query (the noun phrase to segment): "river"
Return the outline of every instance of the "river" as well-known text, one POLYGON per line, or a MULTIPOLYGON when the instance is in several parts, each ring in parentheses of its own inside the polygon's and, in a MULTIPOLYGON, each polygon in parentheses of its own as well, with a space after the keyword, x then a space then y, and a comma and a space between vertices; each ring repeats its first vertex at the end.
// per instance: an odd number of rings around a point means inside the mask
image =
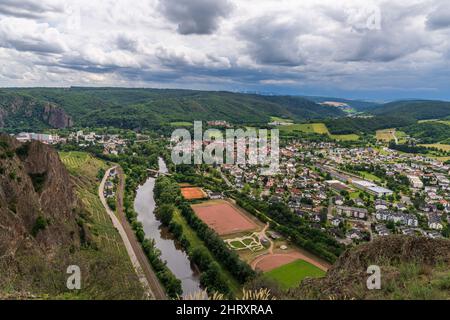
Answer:
MULTIPOLYGON (((166 228, 162 227, 161 223, 156 218, 154 213, 155 203, 153 193, 155 182, 155 178, 148 178, 146 182, 138 188, 134 204, 134 208, 138 216, 138 220, 142 223, 146 237, 155 240, 156 247, 161 251, 161 259, 167 261, 167 265, 177 278, 181 280, 184 295, 201 290, 200 285, 199 275, 193 267, 187 255, 176 242, 166 228)), ((159 158, 159 172, 164 173, 168 172, 167 167, 162 158, 159 158)))

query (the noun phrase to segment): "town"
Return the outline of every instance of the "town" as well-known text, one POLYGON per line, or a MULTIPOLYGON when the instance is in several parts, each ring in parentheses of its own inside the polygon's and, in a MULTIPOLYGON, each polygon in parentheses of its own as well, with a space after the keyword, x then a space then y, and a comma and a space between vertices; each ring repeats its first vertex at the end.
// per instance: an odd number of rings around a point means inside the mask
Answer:
MULTIPOLYGON (((280 149, 280 169, 276 176, 261 175, 259 165, 236 165, 224 164, 215 166, 229 186, 255 200, 265 200, 271 203, 284 203, 297 215, 309 222, 311 227, 325 231, 333 236, 339 242, 346 245, 356 244, 391 234, 417 235, 432 238, 449 237, 450 209, 450 166, 438 160, 422 155, 409 154, 390 149, 381 143, 375 146, 345 148, 334 142, 325 142, 293 139, 280 149)), ((149 140, 147 135, 124 135, 107 133, 101 134, 91 131, 78 130, 61 136, 54 134, 21 133, 15 136, 20 141, 38 140, 44 143, 56 145, 72 144, 82 149, 94 146, 103 150, 103 154, 115 156, 126 152, 127 146, 137 142, 149 140)), ((221 193, 207 190, 212 199, 222 198, 221 193)), ((112 186, 108 182, 107 197, 114 197, 112 186)), ((224 121, 213 121, 207 125, 224 125, 224 121)))
POLYGON ((281 149, 280 172, 276 177, 259 176, 256 167, 237 165, 223 165, 222 169, 235 188, 248 192, 254 198, 264 198, 271 202, 286 202, 295 213, 311 221, 312 226, 328 231, 334 235, 338 241, 347 244, 354 242, 368 241, 376 237, 397 233, 411 235, 421 235, 432 238, 439 238, 450 221, 450 185, 449 176, 450 166, 420 155, 402 154, 386 147, 370 148, 342 148, 333 143, 295 141, 281 149))

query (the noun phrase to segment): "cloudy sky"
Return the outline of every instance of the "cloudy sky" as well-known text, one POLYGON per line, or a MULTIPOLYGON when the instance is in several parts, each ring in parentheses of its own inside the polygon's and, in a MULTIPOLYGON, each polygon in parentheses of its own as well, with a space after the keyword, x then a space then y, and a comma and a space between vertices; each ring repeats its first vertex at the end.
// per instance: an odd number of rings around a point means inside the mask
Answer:
POLYGON ((215 90, 255 91, 294 94, 323 95, 384 100, 409 97, 450 99, 450 0, 348 0, 344 1, 324 0, 137 0, 0 0, 0 86, 108 86, 185 88, 215 90))

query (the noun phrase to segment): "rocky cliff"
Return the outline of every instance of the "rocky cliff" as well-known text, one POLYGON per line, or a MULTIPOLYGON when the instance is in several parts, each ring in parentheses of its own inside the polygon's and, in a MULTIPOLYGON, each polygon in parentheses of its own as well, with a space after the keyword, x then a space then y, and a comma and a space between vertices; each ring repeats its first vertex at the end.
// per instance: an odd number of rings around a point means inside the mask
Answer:
POLYGON ((71 127, 73 124, 72 118, 59 106, 55 104, 38 100, 28 96, 16 94, 4 93, 0 92, 0 128, 8 127, 9 128, 13 128, 18 125, 25 125, 31 128, 42 127, 49 127, 62 129, 64 128, 71 127))
POLYGON ((288 298, 301 299, 450 299, 450 240, 400 236, 390 236, 377 239, 371 243, 361 245, 344 253, 327 273, 326 277, 319 279, 306 279, 299 287, 289 292, 288 298), (367 280, 369 276, 366 269, 372 265, 380 266, 381 272, 381 288, 373 290, 367 289, 367 280))
POLYGON ((47 122, 48 124, 54 128, 58 128, 61 129, 73 126, 73 123, 72 118, 67 115, 64 110, 56 105, 48 103, 47 102, 44 106, 43 115, 43 120, 47 122))
POLYGON ((68 173, 60 160, 56 151, 46 145, 36 142, 21 144, 8 136, 2 135, 0 140, 0 288, 7 285, 23 288, 24 283, 31 286, 33 281, 39 281, 43 274, 55 270, 64 270, 64 265, 68 260, 71 254, 77 251, 83 243, 87 231, 82 222, 81 216, 83 211, 68 173))

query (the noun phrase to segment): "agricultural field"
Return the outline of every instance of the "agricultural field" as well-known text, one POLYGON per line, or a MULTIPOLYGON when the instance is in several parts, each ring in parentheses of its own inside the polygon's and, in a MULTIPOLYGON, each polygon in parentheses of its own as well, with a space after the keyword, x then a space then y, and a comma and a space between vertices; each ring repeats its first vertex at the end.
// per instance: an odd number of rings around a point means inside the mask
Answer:
POLYGON ((355 134, 339 135, 335 135, 330 133, 327 127, 324 123, 310 123, 306 124, 296 124, 285 126, 280 127, 280 132, 287 134, 297 132, 309 133, 322 134, 327 134, 330 138, 341 141, 354 141, 359 139, 359 136, 355 134))
POLYGON ((200 204, 191 205, 194 211, 200 219, 210 227, 218 234, 222 236, 254 230, 258 228, 258 225, 248 217, 237 207, 229 202, 222 200, 216 200, 212 201, 208 201, 200 204))
POLYGON ((193 125, 193 123, 191 122, 187 122, 182 121, 178 122, 172 122, 171 121, 170 126, 175 127, 192 127, 193 125))
POLYGON ((317 267, 303 260, 299 260, 289 263, 277 268, 267 272, 265 275, 268 278, 275 281, 280 284, 281 288, 286 290, 290 288, 297 287, 303 279, 308 277, 313 278, 325 276, 325 272, 317 267))
POLYGON ((104 264, 108 260, 109 265, 105 270, 105 277, 113 275, 114 285, 111 285, 111 290, 121 292, 118 297, 123 294, 123 299, 138 298, 142 297, 136 296, 140 291, 135 288, 140 286, 139 281, 132 265, 129 257, 121 238, 113 225, 98 196, 98 189, 99 183, 97 176, 100 169, 106 170, 108 167, 104 161, 94 158, 87 153, 79 152, 60 152, 60 158, 68 170, 76 187, 76 192, 82 203, 87 215, 87 225, 97 248, 94 254, 87 250, 83 253, 92 257, 108 256, 107 260, 98 263, 104 264))
POLYGON ((359 140, 359 136, 356 134, 352 134, 338 135, 330 134, 329 136, 333 139, 340 141, 355 141, 359 140))
POLYGON ((270 121, 272 122, 289 123, 293 123, 293 120, 286 118, 284 118, 273 116, 271 118, 270 116, 270 121))
POLYGON ((74 151, 69 152, 61 152, 59 153, 61 160, 65 166, 71 174, 77 176, 96 177, 100 168, 102 168, 106 170, 107 166, 104 162, 98 159, 93 157, 89 153, 74 151))
POLYGON ((435 148, 443 151, 450 152, 450 145, 446 144, 442 144, 436 143, 438 144, 427 144, 419 145, 429 148, 435 148))
POLYGON ((376 131, 376 139, 382 141, 389 142, 393 140, 395 140, 396 129, 383 129, 385 130, 380 130, 376 131))

